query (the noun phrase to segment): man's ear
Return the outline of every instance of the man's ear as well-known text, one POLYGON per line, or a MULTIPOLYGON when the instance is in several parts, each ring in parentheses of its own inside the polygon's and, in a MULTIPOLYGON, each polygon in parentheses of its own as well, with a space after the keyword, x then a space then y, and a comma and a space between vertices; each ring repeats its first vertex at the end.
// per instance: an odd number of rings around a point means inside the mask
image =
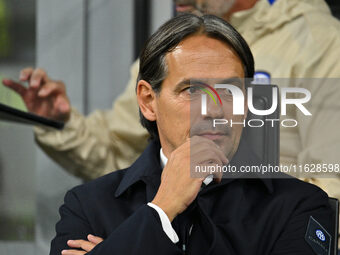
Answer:
POLYGON ((148 82, 144 80, 140 80, 137 85, 137 89, 136 94, 137 92, 137 100, 141 111, 144 117, 150 121, 154 121, 156 120, 156 116, 155 111, 156 104, 155 99, 156 101, 156 95, 152 87, 148 82))

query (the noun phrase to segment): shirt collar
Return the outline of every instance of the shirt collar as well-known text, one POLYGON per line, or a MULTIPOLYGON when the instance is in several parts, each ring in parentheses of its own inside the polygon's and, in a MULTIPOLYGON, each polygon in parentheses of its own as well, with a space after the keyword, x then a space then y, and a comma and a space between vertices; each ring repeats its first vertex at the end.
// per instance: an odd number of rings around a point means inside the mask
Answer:
POLYGON ((162 148, 160 150, 160 163, 162 168, 164 168, 164 167, 167 163, 168 159, 164 154, 162 148))
POLYGON ((160 162, 160 145, 159 141, 152 140, 142 154, 130 167, 125 170, 124 176, 121 181, 115 193, 116 198, 123 193, 131 186, 136 183, 140 181, 146 182, 152 181, 155 185, 159 185, 162 169, 160 162))

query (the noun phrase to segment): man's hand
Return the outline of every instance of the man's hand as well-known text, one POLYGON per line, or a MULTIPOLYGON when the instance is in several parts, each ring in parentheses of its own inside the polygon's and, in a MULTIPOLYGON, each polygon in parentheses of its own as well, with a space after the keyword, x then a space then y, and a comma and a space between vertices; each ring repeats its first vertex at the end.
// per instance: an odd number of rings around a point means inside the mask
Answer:
MULTIPOLYGON (((195 136, 189 140, 172 152, 168 161, 162 172, 161 183, 157 193, 152 203, 160 207, 167 215, 171 221, 179 214, 185 210, 193 201, 196 197, 206 176, 211 174, 208 172, 198 178, 192 178, 190 171, 190 163, 192 166, 215 164, 224 165, 228 163, 228 160, 218 146, 212 141, 206 138, 195 136)), ((216 178, 218 182, 221 180, 221 173, 216 178)))
POLYGON ((64 255, 81 255, 85 254, 89 252, 97 245, 103 241, 103 239, 99 237, 92 235, 87 235, 88 241, 84 240, 68 240, 67 245, 72 248, 76 248, 78 249, 73 249, 63 250, 61 254, 64 255), (81 249, 83 250, 78 250, 81 249))
POLYGON ((41 69, 25 68, 20 73, 20 82, 28 82, 28 87, 23 86, 22 84, 9 79, 5 79, 2 81, 5 86, 10 88, 19 94, 22 98, 29 112, 31 112, 41 116, 49 118, 54 120, 66 122, 69 118, 71 109, 69 100, 66 94, 65 86, 63 82, 50 80, 45 71, 41 69))

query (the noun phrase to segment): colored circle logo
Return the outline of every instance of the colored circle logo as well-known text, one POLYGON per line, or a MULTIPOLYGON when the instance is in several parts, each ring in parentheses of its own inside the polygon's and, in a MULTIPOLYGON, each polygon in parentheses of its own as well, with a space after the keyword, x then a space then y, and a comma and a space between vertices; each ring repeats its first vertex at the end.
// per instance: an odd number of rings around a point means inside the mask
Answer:
POLYGON ((318 236, 318 239, 322 240, 320 241, 325 241, 325 237, 324 233, 320 230, 318 230, 320 229, 316 230, 316 233, 315 231, 317 238, 318 236))

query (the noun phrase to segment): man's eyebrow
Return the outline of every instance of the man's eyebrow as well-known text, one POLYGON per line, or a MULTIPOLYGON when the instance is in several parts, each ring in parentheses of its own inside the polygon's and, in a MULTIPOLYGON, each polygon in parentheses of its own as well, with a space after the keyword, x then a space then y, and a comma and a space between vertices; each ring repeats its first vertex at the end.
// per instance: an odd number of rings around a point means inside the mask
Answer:
POLYGON ((175 87, 175 91, 181 90, 181 89, 183 86, 192 84, 193 85, 206 85, 211 83, 210 80, 214 83, 210 85, 214 86, 216 84, 230 84, 235 85, 239 87, 241 87, 243 83, 243 79, 242 79, 238 77, 230 77, 232 78, 218 79, 213 78, 201 79, 184 79, 178 83, 177 83, 175 87))
POLYGON ((244 82, 242 81, 244 80, 238 77, 232 77, 230 78, 220 80, 216 80, 218 81, 214 82, 214 84, 230 84, 235 85, 239 87, 241 87, 244 82))
POLYGON ((175 91, 177 91, 181 90, 183 86, 192 84, 192 79, 184 79, 182 80, 178 83, 177 83, 175 87, 175 91))

